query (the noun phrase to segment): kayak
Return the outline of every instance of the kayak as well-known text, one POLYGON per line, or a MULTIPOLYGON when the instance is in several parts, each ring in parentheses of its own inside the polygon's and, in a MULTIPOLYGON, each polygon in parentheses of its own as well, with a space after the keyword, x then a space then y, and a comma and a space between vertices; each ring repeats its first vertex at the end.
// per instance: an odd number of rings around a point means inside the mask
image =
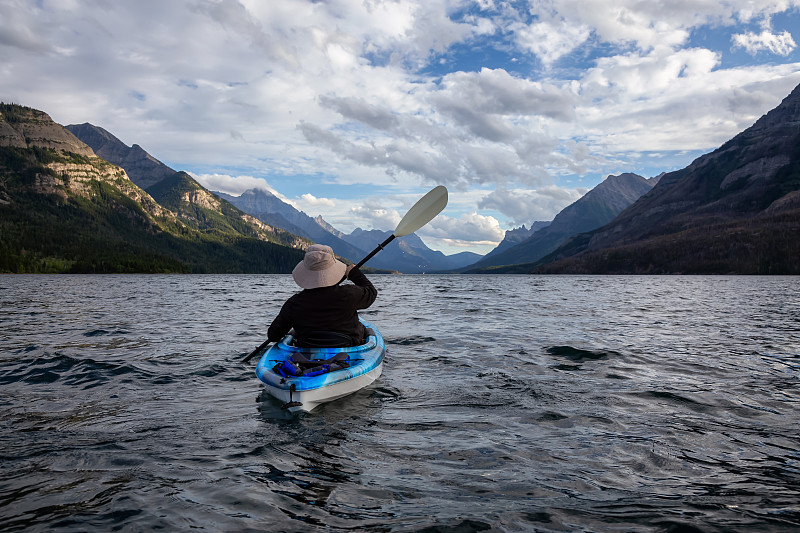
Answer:
POLYGON ((271 347, 262 355, 256 368, 256 375, 265 384, 267 393, 283 402, 283 408, 291 412, 312 410, 319 405, 349 395, 369 385, 381 375, 386 349, 383 337, 373 325, 360 319, 367 330, 367 338, 365 344, 349 347, 327 348, 302 348, 293 345, 293 335, 289 334, 271 347))

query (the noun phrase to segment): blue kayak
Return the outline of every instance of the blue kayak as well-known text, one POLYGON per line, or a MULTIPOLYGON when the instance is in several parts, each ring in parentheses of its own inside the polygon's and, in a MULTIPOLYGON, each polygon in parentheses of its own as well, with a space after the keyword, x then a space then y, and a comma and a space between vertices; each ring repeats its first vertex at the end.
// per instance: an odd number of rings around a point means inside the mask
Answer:
POLYGON ((310 411, 322 403, 329 402, 353 393, 369 385, 380 376, 386 351, 385 343, 379 331, 371 324, 360 319, 368 331, 365 344, 350 347, 330 348, 308 348, 294 346, 291 333, 272 346, 262 355, 256 368, 256 375, 265 385, 268 393, 284 403, 283 408, 292 411, 310 411))

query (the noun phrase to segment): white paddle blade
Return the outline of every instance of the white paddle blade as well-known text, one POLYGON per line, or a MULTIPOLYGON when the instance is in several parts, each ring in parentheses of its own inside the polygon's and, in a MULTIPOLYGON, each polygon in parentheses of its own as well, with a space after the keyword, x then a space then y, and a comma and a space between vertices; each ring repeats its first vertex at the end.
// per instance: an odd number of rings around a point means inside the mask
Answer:
POLYGON ((395 237, 402 237, 411 234, 429 222, 444 209, 448 201, 448 192, 445 186, 439 185, 430 191, 418 201, 406 214, 399 223, 393 233, 395 237))

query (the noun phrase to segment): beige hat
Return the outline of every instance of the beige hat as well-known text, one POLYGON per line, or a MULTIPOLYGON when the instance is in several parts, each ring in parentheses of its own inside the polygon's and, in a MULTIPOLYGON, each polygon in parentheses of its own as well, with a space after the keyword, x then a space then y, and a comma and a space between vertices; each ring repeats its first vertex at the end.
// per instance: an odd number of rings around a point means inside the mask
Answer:
POLYGON ((303 289, 311 289, 336 285, 344 278, 347 266, 335 258, 332 248, 326 245, 314 244, 307 249, 304 259, 294 268, 292 274, 296 283, 303 289))

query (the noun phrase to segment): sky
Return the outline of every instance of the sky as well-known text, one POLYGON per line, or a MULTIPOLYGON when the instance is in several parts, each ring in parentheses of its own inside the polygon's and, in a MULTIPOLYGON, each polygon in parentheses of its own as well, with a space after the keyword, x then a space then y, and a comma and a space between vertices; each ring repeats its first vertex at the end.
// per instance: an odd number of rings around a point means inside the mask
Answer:
POLYGON ((392 231, 406 210, 432 187, 445 184, 451 194, 447 209, 417 233, 431 248, 450 254, 465 251, 487 253, 502 239, 505 230, 549 219, 614 173, 633 172, 647 178, 681 168, 735 136, 781 102, 800 82, 800 0, 540 0, 185 0, 0 0, 0 101, 41 109, 62 125, 88 122, 104 128, 128 145, 137 144, 174 169, 187 171, 207 188, 237 195, 251 187, 268 190, 311 216, 320 215, 339 230, 349 232, 357 227, 392 231))

